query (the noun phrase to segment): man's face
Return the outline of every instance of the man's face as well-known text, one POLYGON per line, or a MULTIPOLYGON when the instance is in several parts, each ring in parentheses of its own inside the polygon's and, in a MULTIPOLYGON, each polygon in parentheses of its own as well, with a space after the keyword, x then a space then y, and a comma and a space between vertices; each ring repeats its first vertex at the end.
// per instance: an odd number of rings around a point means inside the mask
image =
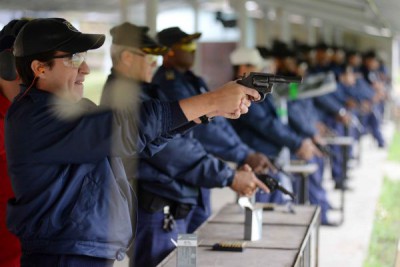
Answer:
POLYGON ((173 53, 174 51, 174 64, 178 67, 187 70, 191 69, 193 67, 195 60, 196 43, 192 42, 190 43, 183 43, 175 44, 172 48, 173 53))
POLYGON ((122 57, 123 65, 127 66, 123 70, 126 76, 127 76, 141 82, 151 82, 154 72, 155 68, 157 65, 157 56, 149 54, 146 54, 142 51, 133 47, 132 49, 128 49, 124 51, 122 57))
POLYGON ((324 50, 326 49, 317 49, 316 51, 315 58, 317 63, 321 65, 328 65, 331 61, 332 55, 332 51, 330 49, 324 50))
POLYGON ((295 74, 297 71, 297 64, 296 60, 292 57, 286 57, 283 62, 285 71, 288 74, 295 74))
POLYGON ((155 69, 157 65, 157 56, 148 54, 144 54, 143 56, 139 56, 138 61, 139 64, 137 64, 138 80, 140 81, 147 82, 151 82, 154 72, 155 69))
POLYGON ((365 64, 366 62, 366 67, 370 70, 375 70, 379 69, 379 61, 375 58, 368 58, 367 60, 366 58, 365 64))
POLYGON ((250 64, 242 64, 244 65, 239 65, 238 72, 236 76, 238 78, 242 77, 244 75, 248 75, 252 72, 259 72, 260 70, 261 69, 257 66, 250 64))
POLYGON ((82 99, 84 86, 85 75, 89 74, 90 70, 85 61, 85 53, 79 53, 71 55, 57 50, 54 60, 54 64, 51 68, 45 66, 46 69, 42 76, 39 74, 38 86, 39 88, 53 93, 61 98, 72 102, 76 102, 82 99))
POLYGON ((356 82, 356 77, 353 71, 354 70, 345 70, 347 71, 342 74, 341 73, 340 79, 342 83, 348 86, 353 86, 356 82))
POLYGON ((336 50, 332 57, 332 60, 337 64, 342 64, 345 60, 345 54, 343 50, 338 50, 340 49, 336 50))
POLYGON ((361 58, 360 55, 356 54, 355 54, 351 56, 350 56, 348 60, 349 64, 354 67, 356 67, 360 66, 361 62, 361 58))

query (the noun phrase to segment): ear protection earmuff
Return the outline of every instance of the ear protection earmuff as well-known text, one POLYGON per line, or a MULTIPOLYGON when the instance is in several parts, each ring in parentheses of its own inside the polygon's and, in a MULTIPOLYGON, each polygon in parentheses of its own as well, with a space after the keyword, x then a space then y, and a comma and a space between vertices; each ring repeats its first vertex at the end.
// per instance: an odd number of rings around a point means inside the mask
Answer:
POLYGON ((17 79, 18 75, 17 74, 15 62, 15 58, 12 52, 12 49, 15 38, 18 33, 26 24, 29 20, 27 19, 20 19, 18 20, 13 20, 6 25, 1 31, 0 46, 0 77, 5 80, 9 81, 13 81, 17 79))
POLYGON ((10 81, 15 81, 17 77, 15 61, 15 58, 11 50, 4 50, 0 52, 0 77, 5 80, 10 81))

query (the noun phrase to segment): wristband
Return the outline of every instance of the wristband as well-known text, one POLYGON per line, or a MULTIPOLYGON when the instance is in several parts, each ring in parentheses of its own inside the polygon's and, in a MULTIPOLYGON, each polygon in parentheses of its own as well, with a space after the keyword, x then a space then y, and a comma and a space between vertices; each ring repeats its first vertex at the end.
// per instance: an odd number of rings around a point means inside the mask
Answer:
POLYGON ((205 115, 204 115, 200 117, 199 118, 202 124, 207 124, 213 119, 211 118, 210 118, 205 115))

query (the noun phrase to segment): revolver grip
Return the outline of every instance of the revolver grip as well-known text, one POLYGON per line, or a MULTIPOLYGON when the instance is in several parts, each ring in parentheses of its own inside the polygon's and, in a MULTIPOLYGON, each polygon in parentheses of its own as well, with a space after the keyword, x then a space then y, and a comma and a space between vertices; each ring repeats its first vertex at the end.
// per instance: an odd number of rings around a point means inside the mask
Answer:
POLYGON ((278 182, 273 178, 266 174, 257 174, 256 176, 269 188, 271 193, 275 191, 276 190, 278 186, 278 182))
POLYGON ((264 101, 266 97, 267 93, 266 93, 259 91, 258 92, 260 95, 260 99, 258 100, 253 101, 256 103, 258 103, 264 101))
POLYGON ((250 79, 240 79, 236 81, 237 83, 249 88, 256 90, 257 90, 260 96, 260 99, 256 101, 256 100, 253 101, 256 103, 258 103, 264 101, 267 94, 266 92, 263 92, 263 90, 261 90, 253 85, 250 79))
POLYGON ((281 186, 280 186, 278 181, 271 177, 267 174, 257 174, 256 176, 269 188, 271 193, 277 190, 278 190, 285 194, 290 196, 293 199, 291 200, 295 200, 295 196, 285 188, 281 186))

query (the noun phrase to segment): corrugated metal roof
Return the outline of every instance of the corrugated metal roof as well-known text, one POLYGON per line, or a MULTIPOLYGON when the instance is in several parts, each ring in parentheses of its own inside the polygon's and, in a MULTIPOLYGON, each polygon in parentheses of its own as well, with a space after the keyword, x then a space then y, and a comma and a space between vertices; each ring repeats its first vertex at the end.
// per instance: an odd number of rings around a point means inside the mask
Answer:
MULTIPOLYGON (((400 1, 396 0, 256 0, 255 2, 264 10, 272 8, 281 8, 293 13, 305 16, 318 18, 331 24, 340 26, 352 30, 385 36, 395 33, 400 33, 400 21, 398 13, 400 9, 400 1)), ((0 10, 5 10, 24 11, 24 14, 31 14, 28 12, 70 11, 87 12, 101 12, 117 15, 120 11, 120 6, 124 3, 134 10, 136 5, 142 8, 146 0, 0 0, 0 10)), ((197 0, 159 0, 159 9, 164 10, 182 6, 182 3, 192 3, 197 0)), ((227 6, 231 2, 241 0, 198 0, 199 6, 208 7, 212 4, 216 9, 220 6, 227 6)))

